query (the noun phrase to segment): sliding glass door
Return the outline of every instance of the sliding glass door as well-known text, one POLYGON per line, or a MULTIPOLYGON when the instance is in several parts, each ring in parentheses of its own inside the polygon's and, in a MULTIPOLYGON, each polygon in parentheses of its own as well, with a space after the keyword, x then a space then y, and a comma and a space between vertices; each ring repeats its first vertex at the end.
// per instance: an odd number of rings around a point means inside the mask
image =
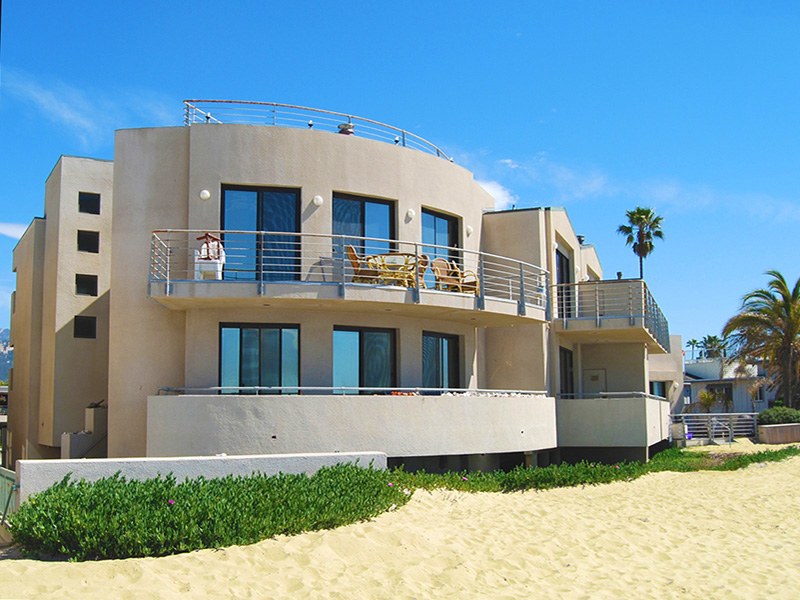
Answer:
MULTIPOLYGON (((458 245, 458 218, 426 209, 422 209, 421 219, 422 223, 422 232, 423 252, 432 260, 439 258, 461 265, 460 253, 456 249, 458 245)), ((435 279, 431 270, 426 270, 425 277, 425 283, 428 288, 435 288, 435 279)))
POLYGON ((248 324, 220 324, 220 387, 233 389, 222 390, 222 393, 243 394, 298 393, 291 388, 299 385, 299 326, 248 324), (281 390, 238 390, 246 387, 257 388, 275 387, 290 388, 281 390))
POLYGON ((393 244, 388 241, 365 241, 358 238, 378 238, 382 240, 391 240, 395 239, 394 214, 394 204, 388 201, 342 194, 333 194, 333 224, 332 231, 334 235, 347 236, 343 239, 337 239, 334 245, 337 256, 342 256, 347 245, 352 245, 360 255, 370 255, 387 253, 393 250, 393 244))
POLYGON ((382 390, 396 386, 395 357, 395 330, 389 329, 335 327, 333 335, 333 357, 334 363, 333 384, 335 388, 346 388, 342 390, 336 390, 336 393, 374 393, 369 389, 361 391, 355 388, 367 388, 382 390))
POLYGON ((423 364, 423 387, 439 389, 456 389, 460 387, 459 362, 459 345, 457 336, 438 333, 423 332, 422 360, 423 364))
POLYGON ((300 278, 300 237, 295 235, 276 235, 272 233, 299 233, 299 190, 280 188, 256 188, 237 186, 224 186, 222 192, 222 220, 221 229, 225 230, 223 244, 226 254, 226 262, 224 268, 224 280, 292 281, 300 278), (235 232, 265 232, 264 234, 250 233, 230 233, 235 232))

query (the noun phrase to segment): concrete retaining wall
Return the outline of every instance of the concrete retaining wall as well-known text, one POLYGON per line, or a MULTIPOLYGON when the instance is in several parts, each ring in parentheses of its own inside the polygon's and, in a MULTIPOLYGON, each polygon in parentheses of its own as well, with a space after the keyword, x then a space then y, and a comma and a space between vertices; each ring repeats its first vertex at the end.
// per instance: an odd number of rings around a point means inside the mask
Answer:
POLYGON ((353 452, 348 453, 291 454, 275 455, 225 456, 159 458, 40 460, 21 460, 17 462, 17 480, 20 486, 19 497, 20 502, 26 500, 29 495, 43 491, 69 474, 71 479, 92 481, 111 476, 118 472, 128 479, 146 479, 172 473, 178 482, 202 476, 208 479, 224 477, 228 475, 247 475, 257 472, 272 475, 280 472, 292 474, 303 473, 312 474, 322 467, 343 463, 356 463, 365 467, 371 464, 374 468, 385 469, 387 465, 387 455, 379 452, 353 452))
POLYGON ((760 443, 767 444, 779 444, 800 442, 800 424, 779 424, 775 425, 758 425, 758 439, 760 443))

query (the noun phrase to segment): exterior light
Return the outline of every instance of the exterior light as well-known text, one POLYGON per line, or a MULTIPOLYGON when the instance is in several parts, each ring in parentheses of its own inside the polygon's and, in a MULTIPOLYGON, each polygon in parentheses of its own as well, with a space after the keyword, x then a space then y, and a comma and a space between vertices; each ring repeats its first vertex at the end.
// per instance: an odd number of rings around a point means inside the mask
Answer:
POLYGON ((414 219, 416 213, 414 209, 408 209, 407 214, 406 212, 406 217, 409 221, 414 219))
POLYGON ((394 140, 395 145, 398 145, 400 141, 400 139, 397 135, 394 140))
POLYGON ((314 124, 312 120, 309 120, 308 123, 308 127, 309 129, 313 128, 314 124))
POLYGON ((199 196, 201 200, 207 200, 211 198, 211 193, 208 189, 204 189, 200 191, 199 196))
POLYGON ((323 205, 324 201, 323 197, 319 195, 315 195, 317 196, 314 196, 312 201, 315 206, 319 207, 323 205))
POLYGON ((474 230, 472 226, 468 225, 466 227, 466 232, 467 236, 471 236, 474 230))

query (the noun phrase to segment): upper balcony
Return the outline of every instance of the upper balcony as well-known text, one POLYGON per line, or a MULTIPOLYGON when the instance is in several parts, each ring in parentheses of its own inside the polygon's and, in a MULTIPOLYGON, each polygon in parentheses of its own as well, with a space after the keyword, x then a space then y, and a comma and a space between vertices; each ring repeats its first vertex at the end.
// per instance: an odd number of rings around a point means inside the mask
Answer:
POLYGON ((152 232, 149 285, 149 296, 168 308, 182 310, 194 308, 264 306, 289 309, 316 309, 371 312, 392 311, 399 315, 460 321, 477 326, 503 325, 546 320, 548 307, 548 273, 535 265, 500 256, 458 248, 395 240, 325 234, 281 232, 178 230, 159 230, 152 232))
POLYGON ((188 126, 198 123, 261 125, 321 130, 381 141, 404 147, 416 149, 452 161, 442 150, 430 142, 410 132, 374 120, 338 112, 286 104, 246 101, 212 100, 184 100, 184 124, 188 126))
POLYGON ((607 341, 640 341, 646 343, 652 353, 670 353, 670 347, 668 322, 643 280, 613 280, 609 281, 590 281, 573 284, 560 284, 555 286, 556 307, 556 330, 563 335, 582 342, 607 341))

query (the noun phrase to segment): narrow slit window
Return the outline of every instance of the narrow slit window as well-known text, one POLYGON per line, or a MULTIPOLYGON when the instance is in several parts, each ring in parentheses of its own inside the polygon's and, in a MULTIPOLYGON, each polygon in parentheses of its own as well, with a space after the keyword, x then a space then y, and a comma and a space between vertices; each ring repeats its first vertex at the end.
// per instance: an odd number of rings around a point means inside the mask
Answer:
POLYGON ((77 233, 77 249, 82 252, 99 253, 99 232, 93 231, 85 231, 79 230, 77 233))
POLYGON ((98 275, 76 274, 76 295, 97 296, 98 294, 98 275))
POLYGON ((96 339, 96 317, 92 316, 76 316, 74 319, 74 337, 77 338, 96 339))
POLYGON ((101 197, 99 193, 79 192, 78 200, 79 206, 79 212, 83 213, 99 215, 100 213, 100 203, 101 197))

